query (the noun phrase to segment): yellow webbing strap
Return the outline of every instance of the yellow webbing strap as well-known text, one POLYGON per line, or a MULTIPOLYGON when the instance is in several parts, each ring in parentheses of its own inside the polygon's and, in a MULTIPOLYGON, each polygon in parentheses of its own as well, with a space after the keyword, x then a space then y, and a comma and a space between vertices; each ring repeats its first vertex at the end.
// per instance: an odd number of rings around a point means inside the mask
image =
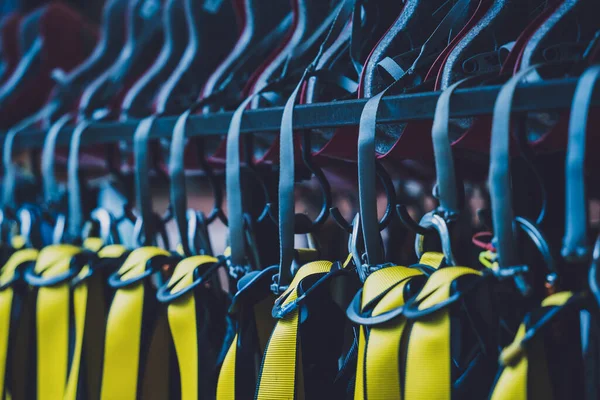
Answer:
MULTIPOLYGON (((0 398, 7 395, 5 388, 5 381, 8 361, 7 359, 9 347, 12 309, 14 293, 12 287, 9 286, 0 292, 0 398)), ((5 285, 13 279, 17 268, 25 263, 34 262, 38 255, 38 251, 34 249, 24 249, 14 253, 7 261, 0 272, 0 286, 5 285)))
MULTIPOLYGON (((390 399, 399 398, 401 391, 400 373, 399 369, 400 345, 406 322, 403 318, 399 318, 394 322, 374 326, 369 329, 367 338, 367 330, 363 325, 359 329, 359 336, 357 368, 354 399, 358 400, 369 399, 390 399)), ((418 269, 399 266, 393 266, 380 269, 372 273, 364 283, 361 302, 361 311, 372 305, 371 303, 382 295, 373 309, 372 316, 377 316, 404 305, 405 300, 403 294, 404 287, 412 277, 424 275, 418 269)), ((443 254, 430 252, 424 254, 419 262, 437 269, 444 259, 443 254)))
MULTIPOLYGON (((451 357, 450 334, 450 310, 446 307, 434 314, 418 320, 413 323, 408 345, 405 380, 405 400, 431 399, 444 400, 451 400, 451 357)), ((417 301, 422 301, 419 306, 420 310, 433 306, 450 298, 451 283, 461 276, 470 275, 482 275, 478 271, 464 267, 451 267, 440 269, 430 276, 424 287, 417 297, 417 301)))
MULTIPOLYGON (((68 371, 69 337, 70 280, 58 285, 50 287, 42 287, 38 289, 36 305, 37 359, 37 399, 60 399, 64 397, 68 371)), ((65 244, 48 246, 41 250, 34 269, 35 273, 45 278, 50 278, 65 273, 69 270, 71 258, 83 251, 79 247, 65 244)))
MULTIPOLYGON (((106 400, 118 399, 133 400, 137 398, 138 376, 140 353, 144 293, 145 289, 143 282, 138 282, 132 285, 117 290, 109 311, 106 333, 101 391, 101 399, 106 400)), ((144 273, 148 260, 158 256, 168 256, 169 252, 156 247, 144 247, 135 250, 130 254, 118 272, 122 280, 129 280, 144 273)))
MULTIPOLYGON (((180 372, 181 400, 190 400, 197 399, 199 394, 198 385, 198 346, 196 312, 196 304, 194 295, 190 293, 168 305, 168 320, 173 340, 180 372)), ((193 256, 180 261, 176 267, 170 281, 177 282, 170 292, 175 293, 183 289, 192 283, 194 279, 193 275, 196 268, 204 264, 218 262, 216 258, 208 256, 193 256)))
POLYGON ((237 347, 238 335, 236 334, 228 350, 219 374, 217 386, 217 393, 216 400, 231 400, 235 399, 235 373, 236 365, 237 347))
MULTIPOLYGON (((530 374, 530 358, 533 363, 535 357, 543 356, 544 352, 543 343, 535 338, 528 344, 526 349, 521 343, 526 333, 527 328, 523 322, 520 327, 513 343, 504 349, 500 357, 502 363, 504 368, 492 392, 491 400, 528 400, 528 378, 530 374)), ((536 364, 545 370, 539 370, 531 371, 537 381, 543 380, 547 384, 536 387, 535 398, 552 399, 552 395, 549 386, 549 376, 546 367, 545 359, 535 359, 536 364)), ((572 292, 560 292, 547 297, 542 303, 542 307, 560 306, 566 303, 572 296, 572 292)))
MULTIPOLYGON (((75 400, 77 397, 77 392, 79 380, 84 338, 86 334, 86 319, 88 308, 88 295, 89 289, 88 284, 89 280, 85 280, 75 287, 73 295, 75 338, 73 349, 73 354, 66 387, 65 400, 75 400)), ((119 245, 112 245, 102 248, 102 244, 93 238, 89 238, 84 243, 83 247, 90 250, 98 252, 98 257, 102 259, 109 258, 120 258, 126 251, 126 247, 119 245)), ((80 272, 78 276, 84 276, 88 274, 90 266, 86 264, 80 272)), ((91 315, 91 317, 102 319, 102 323, 104 323, 105 314, 100 315, 91 315)), ((93 298, 92 302, 104 302, 103 298, 93 298)))
MULTIPOLYGON (((294 399, 297 391, 299 400, 303 398, 303 388, 299 387, 296 392, 297 371, 303 367, 297 361, 299 347, 298 334, 299 310, 297 309, 277 321, 264 355, 257 394, 257 400, 271 400, 294 399)), ((318 261, 307 264, 299 269, 290 285, 280 298, 285 298, 282 306, 289 304, 297 299, 298 295, 297 288, 301 281, 311 275, 328 273, 331 269, 333 263, 326 261, 318 261)))

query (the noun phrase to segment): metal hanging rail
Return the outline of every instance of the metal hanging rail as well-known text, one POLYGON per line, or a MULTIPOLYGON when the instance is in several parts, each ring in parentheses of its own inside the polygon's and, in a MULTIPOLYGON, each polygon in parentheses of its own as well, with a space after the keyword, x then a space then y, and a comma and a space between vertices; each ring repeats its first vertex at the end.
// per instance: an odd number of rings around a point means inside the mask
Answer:
MULTIPOLYGON (((352 100, 296 106, 293 125, 298 129, 305 129, 329 127, 358 126, 362 110, 367 99, 352 100)), ((524 84, 516 92, 513 110, 517 112, 569 109, 578 79, 574 78, 524 84)), ((428 92, 385 97, 380 107, 378 122, 383 124, 404 121, 433 119, 436 103, 441 92, 428 92)), ((451 117, 464 117, 491 114, 501 85, 479 87, 457 90, 452 98, 451 117)), ((122 122, 100 122, 91 126, 83 138, 82 145, 102 144, 131 140, 135 129, 139 121, 130 120, 122 122)), ((190 117, 188 132, 188 136, 200 136, 223 135, 227 133, 232 112, 220 112, 211 114, 190 117)), ((283 107, 247 111, 243 117, 242 132, 279 131, 283 107)), ((18 150, 41 147, 47 132, 40 130, 27 130, 16 135, 14 148, 18 150)), ((160 118, 151 134, 151 138, 170 138, 177 116, 160 118)), ((67 145, 73 128, 68 126, 59 134, 58 145, 67 145)), ((594 100, 594 105, 600 105, 600 93, 594 100)))

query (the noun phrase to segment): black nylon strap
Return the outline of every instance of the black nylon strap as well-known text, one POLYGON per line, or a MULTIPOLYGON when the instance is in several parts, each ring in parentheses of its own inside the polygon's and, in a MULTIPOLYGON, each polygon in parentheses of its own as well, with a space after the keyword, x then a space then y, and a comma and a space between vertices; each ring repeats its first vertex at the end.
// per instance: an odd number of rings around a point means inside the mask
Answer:
POLYGON ((445 213, 449 216, 460 212, 460 197, 457 191, 458 185, 456 177, 454 160, 449 133, 450 109, 450 100, 455 90, 461 86, 482 80, 482 76, 475 76, 463 79, 446 88, 441 94, 436 105, 432 128, 433 150, 434 150, 436 170, 436 183, 441 211, 445 213))
POLYGON ((46 114, 46 109, 42 109, 42 110, 20 122, 8 131, 4 140, 3 149, 3 163, 4 171, 3 184, 2 207, 15 206, 15 188, 16 184, 17 168, 13 161, 13 154, 14 140, 19 133, 33 126, 43 118, 46 114))
POLYGON ((59 189, 54 171, 55 165, 55 158, 56 144, 59 134, 65 126, 73 120, 72 114, 65 114, 54 123, 49 130, 45 138, 42 151, 41 160, 42 174, 44 190, 44 196, 46 204, 50 204, 57 200, 59 189))
POLYGON ((523 79, 539 67, 536 65, 519 72, 515 75, 501 88, 494 106, 490 155, 490 167, 489 180, 492 209, 492 214, 498 259, 500 267, 507 267, 517 265, 513 222, 514 216, 512 205, 512 192, 510 170, 510 155, 509 151, 510 145, 511 110, 516 89, 523 79))
POLYGON ((406 72, 395 60, 390 57, 386 57, 378 63, 378 66, 387 72, 395 81, 400 79, 406 72))
POLYGON ((169 169, 171 206, 173 211, 173 215, 180 235, 180 242, 186 255, 191 255, 190 242, 188 231, 186 185, 184 161, 184 153, 186 142, 186 133, 187 123, 193 110, 189 109, 180 116, 177 121, 174 128, 170 146, 169 169))
POLYGON ((353 66, 356 71, 358 77, 362 76, 363 66, 360 61, 360 54, 362 38, 363 6, 363 0, 354 0, 354 4, 352 18, 352 28, 350 44, 350 58, 353 66))
POLYGON ((231 251, 231 261, 234 266, 241 266, 246 264, 246 251, 245 244, 242 190, 240 152, 240 135, 242 118, 245 110, 251 102, 260 92, 255 95, 249 96, 236 110, 231 119, 227 136, 226 149, 226 184, 229 226, 229 239, 231 251))
POLYGON ((314 60, 304 72, 296 87, 286 102, 282 116, 280 135, 280 160, 279 193, 279 228, 280 250, 279 280, 278 285, 280 289, 288 285, 291 281, 291 267, 294 255, 294 239, 295 229, 294 225, 295 213, 295 198, 294 194, 295 172, 295 160, 293 118, 293 111, 300 91, 306 79, 314 70, 324 51, 339 34, 347 23, 353 9, 353 1, 347 0, 341 3, 337 11, 336 16, 314 60))
POLYGON ((134 136, 135 181, 138 207, 143 225, 144 243, 145 246, 151 245, 156 232, 155 227, 155 219, 153 209, 151 191, 149 179, 149 173, 150 169, 148 155, 148 141, 157 117, 156 115, 152 115, 141 120, 136 129, 134 136))
POLYGON ((84 133, 91 124, 90 120, 82 120, 75 128, 72 134, 69 151, 68 160, 68 203, 69 207, 68 218, 68 234, 70 239, 80 238, 84 221, 83 208, 81 196, 81 186, 79 178, 79 155, 81 140, 84 133))
POLYGON ((594 65, 585 71, 581 76, 578 82, 572 104, 569 125, 569 135, 566 162, 566 192, 565 233, 562 252, 563 257, 577 260, 581 260, 589 254, 587 206, 585 192, 585 178, 586 134, 592 101, 600 76, 600 65, 594 65))
POLYGON ((377 95, 371 98, 365 105, 362 112, 359 127, 358 153, 359 187, 359 194, 360 214, 364 244, 368 263, 371 265, 382 264, 384 257, 379 231, 379 224, 377 216, 376 179, 376 151, 375 147, 377 114, 381 100, 389 90, 403 84, 404 79, 409 78, 420 65, 427 55, 435 51, 439 42, 448 35, 454 25, 464 12, 469 3, 469 0, 459 0, 450 10, 432 34, 423 45, 419 54, 410 69, 404 73, 401 77, 377 95))

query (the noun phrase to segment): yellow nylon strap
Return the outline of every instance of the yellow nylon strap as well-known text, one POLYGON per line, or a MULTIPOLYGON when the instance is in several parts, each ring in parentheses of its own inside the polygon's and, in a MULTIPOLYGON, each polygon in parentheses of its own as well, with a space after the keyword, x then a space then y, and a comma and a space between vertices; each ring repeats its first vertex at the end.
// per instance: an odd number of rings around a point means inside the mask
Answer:
POLYGON ((83 245, 84 248, 91 251, 95 252, 99 252, 102 247, 104 246, 104 241, 100 238, 94 237, 90 237, 86 239, 85 238, 83 245))
MULTIPOLYGON (((366 391, 368 399, 399 399, 401 391, 399 354, 402 335, 406 325, 406 320, 399 317, 397 322, 371 328, 367 344, 365 365, 366 375, 366 391)), ((382 313, 404 305, 403 291, 407 281, 403 281, 392 289, 378 304, 373 311, 373 315, 378 315, 382 313)))
MULTIPOLYGON (((298 310, 296 309, 277 322, 265 351, 257 395, 257 400, 271 400, 294 399, 296 391, 296 377, 298 344, 298 310)), ((286 298, 282 305, 286 305, 296 300, 298 296, 297 287, 303 279, 311 275, 327 273, 331 270, 332 263, 327 261, 318 261, 307 264, 299 269, 287 290, 282 294, 281 298, 286 298)))
POLYGON ((10 240, 11 247, 14 249, 19 250, 23 249, 26 245, 26 241, 24 237, 20 235, 14 235, 10 240))
POLYGON ((236 334, 230 346, 226 355, 218 378, 216 400, 231 400, 235 399, 235 376, 237 345, 238 335, 236 334))
MULTIPOLYGON (((450 317, 448 309, 443 309, 434 314, 414 322, 411 332, 407 352, 405 383, 405 400, 433 399, 442 400, 451 400, 451 359, 450 336, 450 317)), ((481 275, 478 271, 464 267, 451 267, 440 269, 432 274, 417 298, 421 303, 418 309, 425 309, 441 302, 449 298, 451 283, 457 278, 467 275, 481 275)))
MULTIPOLYGON (((401 391, 400 372, 399 368, 400 346, 402 336, 406 323, 404 319, 399 319, 395 322, 370 328, 368 338, 365 327, 360 327, 357 370, 354 399, 359 400, 365 399, 365 392, 368 399, 389 399, 400 398, 401 391)), ((381 268, 371 274, 364 283, 361 304, 363 310, 373 301, 385 293, 373 310, 372 315, 376 316, 404 305, 403 289, 411 277, 423 275, 420 270, 399 266, 381 268)), ((421 258, 419 262, 437 269, 444 260, 443 254, 434 252, 427 252, 421 258)))
MULTIPOLYGON (((36 311, 37 343, 37 399, 62 399, 64 396, 68 370, 70 286, 70 281, 56 286, 39 288, 37 296, 36 311)), ((50 278, 68 271, 72 257, 83 251, 78 247, 70 245, 54 245, 46 247, 40 251, 35 267, 35 272, 45 278, 50 278)))
MULTIPOLYGON (((523 400, 527 400, 527 382, 528 360, 527 356, 523 356, 514 364, 506 366, 497 382, 490 400, 502 400, 506 399, 523 400)), ((520 342, 525 334, 526 330, 525 324, 521 324, 515 339, 515 342, 520 342)))
MULTIPOLYGON (((118 399, 133 400, 137 398, 138 375, 141 339, 143 303, 144 297, 144 286, 142 282, 117 290, 110 308, 107 324, 102 384, 101 391, 101 399, 106 400, 118 399)), ((157 256, 168 256, 169 252, 156 247, 143 247, 132 252, 118 271, 123 280, 131 279, 142 274, 145 270, 147 261, 157 256)))
MULTIPOLYGON (((198 398, 198 360, 196 306, 194 295, 189 294, 171 303, 168 307, 168 320, 175 348, 180 372, 181 400, 190 400, 198 398)), ((196 268, 204 264, 217 262, 216 258, 208 256, 193 256, 185 259, 178 263, 169 282, 177 282, 170 293, 175 293, 182 290, 193 282, 193 274, 196 268)))
MULTIPOLYGON (((75 400, 77 397, 77 392, 82 353, 86 322, 86 316, 88 305, 88 281, 84 281, 76 287, 73 294, 74 319, 75 331, 75 340, 72 360, 68 377, 65 395, 65 400, 75 400)), ((102 259, 109 258, 117 258, 121 256, 126 252, 126 247, 119 245, 112 245, 102 248, 101 242, 96 241, 97 238, 89 238, 83 243, 85 248, 95 251, 99 250, 98 257, 102 259)), ((89 271, 89 265, 85 265, 80 272, 78 276, 85 276, 89 271)), ((105 315, 97 315, 92 317, 104 319, 105 315)), ((92 301, 103 301, 103 299, 95 299, 92 301)))
MULTIPOLYGON (((399 283, 405 281, 414 276, 423 275, 419 270, 398 266, 393 266, 380 269, 372 273, 366 280, 363 287, 361 303, 363 310, 375 299, 399 283)), ((365 327, 360 327, 358 349, 357 369, 355 387, 355 399, 364 399, 365 387, 365 364, 367 343, 365 327)), ((379 309, 379 314, 387 311, 379 309)), ((402 292, 400 292, 400 299, 403 299, 402 292)), ((375 328, 375 327, 371 329, 371 335, 375 328)))
MULTIPOLYGON (((13 296, 14 295, 12 287, 8 286, 5 290, 0 291, 0 398, 4 393, 6 396, 5 381, 8 361, 7 359, 10 335, 11 319, 13 296)), ((13 279, 16 269, 25 263, 35 261, 38 255, 38 251, 33 249, 24 249, 14 253, 7 261, 0 272, 0 286, 6 284, 13 279)))
POLYGON ((444 256, 443 253, 435 252, 427 252, 422 255, 420 259, 420 263, 423 264, 430 266, 437 269, 441 264, 444 260, 444 256))
MULTIPOLYGON (((543 346, 541 342, 534 338, 527 348, 522 345, 522 341, 526 333, 526 325, 522 323, 512 344, 505 348, 500 357, 501 361, 505 366, 493 390, 491 400, 528 400, 528 381, 530 365, 530 357, 538 368, 531 372, 533 380, 541 381, 547 384, 543 386, 548 386, 549 379, 543 346)), ((550 296, 543 300, 541 307, 560 306, 567 302, 572 296, 573 292, 560 292, 550 296)), ((538 398, 551 399, 552 395, 548 387, 545 387, 535 393, 538 398)))
POLYGON ((359 326, 359 338, 358 345, 357 362, 355 383, 355 387, 354 400, 365 400, 365 368, 366 348, 367 344, 366 333, 366 328, 363 326, 359 326))

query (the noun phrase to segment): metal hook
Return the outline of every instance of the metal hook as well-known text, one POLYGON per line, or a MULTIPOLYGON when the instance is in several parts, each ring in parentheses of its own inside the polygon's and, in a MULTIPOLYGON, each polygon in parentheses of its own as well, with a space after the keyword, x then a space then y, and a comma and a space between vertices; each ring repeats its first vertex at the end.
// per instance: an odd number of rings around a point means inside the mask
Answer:
POLYGON ((17 169, 13 159, 14 142, 18 134, 38 122, 40 116, 36 114, 24 120, 9 130, 5 137, 3 147, 3 162, 4 172, 3 185, 2 208, 16 207, 15 191, 16 187, 17 169))
POLYGON ((140 121, 136 129, 134 136, 135 179, 137 200, 140 217, 135 225, 137 234, 138 243, 143 246, 149 246, 155 243, 156 232, 162 237, 165 247, 169 247, 168 237, 165 230, 165 225, 171 216, 171 211, 169 207, 164 217, 158 216, 153 210, 152 199, 149 178, 149 171, 150 169, 148 153, 148 142, 155 122, 160 115, 152 115, 140 121))
MULTIPOLYGON (((419 225, 425 228, 425 229, 432 228, 437 232, 441 240, 442 251, 447 264, 451 266, 457 266, 452 250, 450 236, 447 223, 441 216, 432 211, 426 214, 420 221, 419 225)), ((415 251, 419 259, 424 254, 425 236, 423 235, 417 234, 415 241, 415 251)))
POLYGON ((190 249, 192 254, 203 255, 213 255, 212 245, 208 229, 209 222, 205 215, 201 212, 190 209, 187 211, 188 229, 188 236, 190 239, 190 249))
POLYGON ((323 171, 314 161, 311 150, 311 143, 310 132, 304 132, 302 138, 303 139, 301 152, 303 162, 312 175, 314 175, 319 184, 323 201, 322 202, 322 206, 318 216, 312 222, 307 216, 303 215, 300 217, 296 214, 295 233, 300 234, 315 233, 326 220, 329 216, 332 203, 331 187, 323 171))
POLYGON ((119 234, 117 230, 117 224, 116 220, 110 211, 104 208, 98 208, 93 210, 90 216, 90 222, 97 225, 99 238, 102 240, 103 245, 120 244, 120 238, 119 234))
MULTIPOLYGON (((379 161, 376 161, 376 174, 382 185, 387 199, 387 205, 384 214, 379 222, 379 231, 383 231, 389 224, 394 216, 393 212, 395 207, 400 207, 397 204, 395 188, 391 178, 379 161)), ((352 234, 354 227, 354 222, 350 223, 346 221, 337 207, 331 207, 330 212, 331 216, 338 226, 348 234, 352 234)))

